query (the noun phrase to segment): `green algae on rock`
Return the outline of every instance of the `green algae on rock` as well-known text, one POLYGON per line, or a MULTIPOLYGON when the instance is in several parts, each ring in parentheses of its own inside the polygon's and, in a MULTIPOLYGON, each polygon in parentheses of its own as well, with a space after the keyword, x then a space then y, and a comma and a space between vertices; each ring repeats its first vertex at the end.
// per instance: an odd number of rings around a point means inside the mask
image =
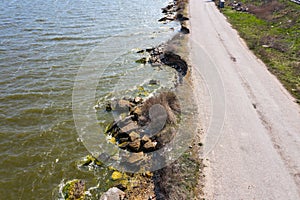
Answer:
POLYGON ((83 180, 75 179, 74 180, 68 181, 64 186, 62 190, 63 195, 65 200, 84 200, 85 196, 85 182, 83 180))
POLYGON ((91 155, 88 155, 81 160, 77 162, 77 167, 81 169, 86 168, 90 171, 101 166, 103 166, 103 163, 101 162, 91 155))

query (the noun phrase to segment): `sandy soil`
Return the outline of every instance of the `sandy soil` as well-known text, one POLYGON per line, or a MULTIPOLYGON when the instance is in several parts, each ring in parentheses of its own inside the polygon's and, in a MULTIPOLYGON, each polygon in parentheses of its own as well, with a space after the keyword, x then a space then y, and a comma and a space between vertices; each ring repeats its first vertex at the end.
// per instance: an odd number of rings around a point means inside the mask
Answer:
POLYGON ((275 77, 270 73, 262 62, 257 59, 227 22, 225 17, 219 12, 213 2, 204 0, 190 0, 190 12, 191 34, 190 38, 191 58, 196 99, 198 103, 201 121, 204 128, 204 151, 202 157, 206 158, 209 162, 207 170, 207 180, 205 188, 206 199, 300 199, 300 109, 291 96, 275 77))

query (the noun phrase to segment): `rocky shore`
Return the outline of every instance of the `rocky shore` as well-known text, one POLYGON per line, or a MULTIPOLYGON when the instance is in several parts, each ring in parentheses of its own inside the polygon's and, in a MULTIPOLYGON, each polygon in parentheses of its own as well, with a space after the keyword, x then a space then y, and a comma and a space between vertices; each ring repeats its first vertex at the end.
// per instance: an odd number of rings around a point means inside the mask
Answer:
MULTIPOLYGON (((123 150, 133 153, 129 156, 120 157, 120 162, 129 167, 127 170, 137 171, 140 173, 128 173, 109 167, 109 173, 112 187, 100 196, 96 195, 98 199, 104 200, 125 199, 141 200, 148 199, 191 199, 201 194, 201 188, 198 183, 203 166, 202 162, 198 160, 198 154, 202 145, 199 138, 195 138, 192 144, 186 144, 190 147, 177 161, 168 166, 153 172, 142 170, 140 166, 147 163, 147 159, 153 159, 144 155, 146 154, 161 149, 173 139, 178 125, 181 119, 182 112, 179 100, 174 92, 177 86, 181 84, 185 81, 190 82, 189 76, 191 68, 188 64, 187 57, 187 35, 190 32, 188 26, 187 0, 175 0, 162 9, 164 17, 158 20, 160 23, 167 23, 171 21, 177 21, 181 26, 180 30, 173 39, 156 47, 140 50, 136 52, 142 57, 134 62, 144 64, 149 64, 153 67, 169 66, 175 70, 178 78, 173 89, 163 90, 152 96, 142 95, 138 95, 128 98, 116 99, 106 103, 104 108, 106 112, 111 113, 116 117, 106 128, 105 132, 108 142, 123 150)), ((62 185, 61 192, 64 199, 90 199, 91 193, 101 186, 86 190, 84 181, 75 179, 62 185)), ((78 167, 87 170, 95 170, 104 166, 98 159, 91 156, 88 156, 78 163, 78 167)), ((156 85, 160 83, 155 80, 151 80, 148 85, 156 85)), ((146 93, 141 86, 139 89, 141 93, 146 93)))
POLYGON ((127 115, 118 121, 115 121, 107 127, 105 133, 111 137, 110 141, 114 141, 112 143, 117 143, 119 148, 132 152, 138 153, 141 152, 145 153, 154 151, 160 148, 171 140, 173 134, 171 130, 165 132, 167 126, 172 126, 176 123, 180 114, 180 106, 175 94, 171 92, 163 92, 156 96, 150 98, 144 101, 141 97, 136 97, 133 99, 122 99, 118 101, 113 105, 110 104, 106 106, 107 112, 116 111, 121 114, 125 111, 127 115), (161 130, 165 131, 163 134, 155 134, 161 130))

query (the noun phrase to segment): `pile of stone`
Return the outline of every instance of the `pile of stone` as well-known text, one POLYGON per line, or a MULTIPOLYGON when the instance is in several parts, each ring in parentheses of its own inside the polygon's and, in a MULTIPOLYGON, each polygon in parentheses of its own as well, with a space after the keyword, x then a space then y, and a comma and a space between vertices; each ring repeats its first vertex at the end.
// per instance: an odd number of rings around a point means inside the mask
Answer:
POLYGON ((153 66, 167 65, 173 68, 178 72, 180 76, 184 76, 186 75, 188 70, 188 66, 185 60, 184 60, 178 55, 170 51, 164 51, 164 50, 163 46, 159 46, 155 48, 151 48, 139 51, 136 53, 143 53, 147 52, 149 55, 149 59, 148 59, 144 57, 136 61, 137 63, 141 63, 146 64, 147 62, 153 66))
POLYGON ((123 116, 127 111, 127 115, 120 120, 114 122, 106 128, 105 133, 113 138, 113 140, 118 147, 127 151, 137 153, 141 152, 145 153, 154 151, 160 148, 169 142, 174 137, 175 131, 169 127, 175 124, 180 113, 180 108, 178 100, 173 92, 164 92, 156 96, 152 97, 144 101, 139 97, 132 99, 122 99, 117 101, 117 103, 112 103, 106 107, 109 112, 119 113, 123 116))
POLYGON ((158 20, 158 21, 163 22, 169 21, 173 21, 175 20, 180 21, 180 22, 189 20, 190 19, 186 17, 182 15, 184 14, 178 13, 176 12, 181 11, 184 9, 181 5, 181 4, 172 3, 167 6, 163 8, 162 9, 162 13, 166 14, 165 15, 164 17, 158 20))
POLYGON ((250 9, 246 6, 243 6, 241 2, 239 2, 234 1, 228 5, 231 6, 232 9, 237 11, 244 12, 248 12, 249 10, 250 9))
POLYGON ((165 16, 158 20, 160 22, 169 23, 167 22, 173 21, 175 20, 180 22, 181 26, 180 32, 184 34, 186 34, 190 33, 189 29, 184 25, 184 21, 186 21, 190 19, 182 14, 182 13, 185 7, 185 5, 183 2, 175 1, 174 1, 162 9, 162 14, 163 12, 165 16))

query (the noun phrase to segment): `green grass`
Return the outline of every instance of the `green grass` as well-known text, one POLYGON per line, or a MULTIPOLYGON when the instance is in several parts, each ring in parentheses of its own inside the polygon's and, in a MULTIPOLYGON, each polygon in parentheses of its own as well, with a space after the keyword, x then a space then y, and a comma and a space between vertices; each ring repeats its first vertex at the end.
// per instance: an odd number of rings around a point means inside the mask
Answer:
MULTIPOLYGON (((276 75, 283 84, 297 100, 299 104, 300 100, 300 5, 286 1, 278 1, 281 7, 275 11, 274 10, 267 12, 255 13, 253 14, 234 11, 227 5, 222 11, 228 20, 239 33, 242 38, 246 41, 248 46, 268 67, 271 72, 276 75)), ((249 1, 244 0, 244 4, 251 6, 259 6, 256 8, 265 9, 269 7, 259 3, 262 1, 254 0, 249 1)))

